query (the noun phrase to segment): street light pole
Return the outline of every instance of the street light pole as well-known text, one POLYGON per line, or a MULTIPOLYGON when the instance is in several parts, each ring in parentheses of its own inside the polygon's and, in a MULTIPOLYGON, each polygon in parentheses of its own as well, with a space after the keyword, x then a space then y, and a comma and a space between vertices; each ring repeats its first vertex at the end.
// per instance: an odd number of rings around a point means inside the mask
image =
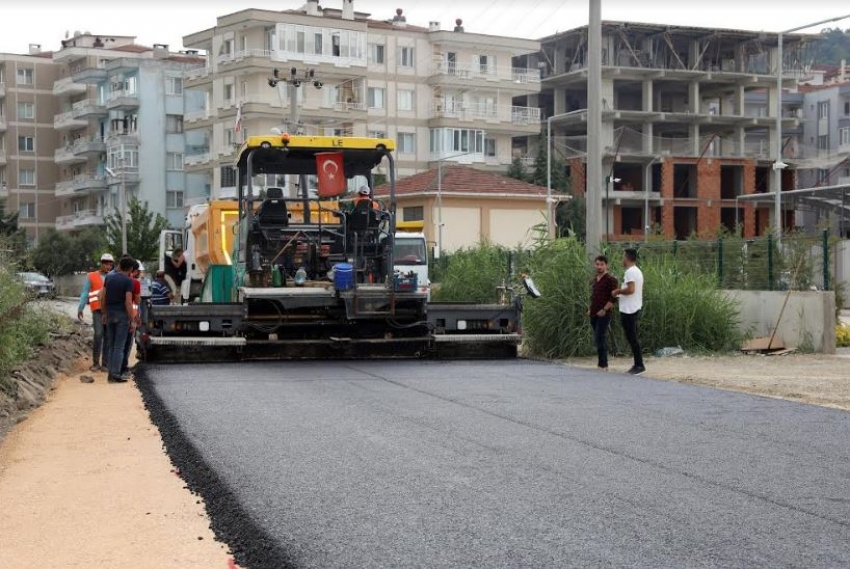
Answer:
POLYGON ((601 0, 589 0, 588 51, 588 72, 587 159, 586 194, 586 251, 593 256, 599 252, 602 205, 601 193, 603 180, 602 169, 602 61, 601 0))
POLYGON ((776 118, 776 159, 773 166, 775 175, 774 218, 776 241, 779 245, 782 235, 782 216, 781 207, 782 173, 786 165, 783 161, 782 152, 782 100, 783 64, 783 35, 799 31, 816 26, 850 18, 850 14, 840 16, 800 26, 789 29, 778 33, 777 54, 777 66, 776 97, 777 101, 776 118))

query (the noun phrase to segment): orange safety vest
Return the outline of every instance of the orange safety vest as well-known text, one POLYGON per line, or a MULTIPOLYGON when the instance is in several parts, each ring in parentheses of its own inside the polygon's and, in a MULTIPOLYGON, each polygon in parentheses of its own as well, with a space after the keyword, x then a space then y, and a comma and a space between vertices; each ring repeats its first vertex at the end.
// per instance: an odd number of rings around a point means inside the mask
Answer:
POLYGON ((100 310, 99 295, 100 291, 103 287, 104 283, 103 274, 99 271, 95 271, 88 274, 88 279, 90 284, 90 288, 88 298, 88 302, 90 309, 92 312, 100 310))

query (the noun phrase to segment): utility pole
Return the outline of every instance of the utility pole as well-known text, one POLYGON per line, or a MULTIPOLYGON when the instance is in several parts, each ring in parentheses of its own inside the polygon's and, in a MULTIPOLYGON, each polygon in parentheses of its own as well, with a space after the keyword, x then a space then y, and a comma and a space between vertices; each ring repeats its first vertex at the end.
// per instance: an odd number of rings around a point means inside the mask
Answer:
POLYGON ((601 0, 589 0, 588 57, 588 72, 587 161, 586 192, 586 222, 587 226, 586 247, 588 253, 595 256, 599 251, 602 222, 602 185, 604 181, 602 174, 602 142, 601 138, 602 122, 602 76, 601 69, 602 65, 601 0))

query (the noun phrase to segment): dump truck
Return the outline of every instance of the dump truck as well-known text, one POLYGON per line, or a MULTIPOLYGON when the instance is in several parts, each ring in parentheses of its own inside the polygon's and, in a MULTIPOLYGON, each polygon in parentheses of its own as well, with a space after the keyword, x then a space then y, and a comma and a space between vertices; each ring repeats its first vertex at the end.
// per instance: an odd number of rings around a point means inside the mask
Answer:
POLYGON ((189 211, 185 235, 163 235, 161 248, 185 244, 189 275, 183 284, 179 302, 169 305, 155 305, 145 298, 141 308, 141 325, 136 338, 143 361, 170 362, 262 359, 417 357, 516 357, 520 338, 520 302, 494 304, 430 303, 427 282, 420 285, 420 272, 397 269, 394 140, 375 138, 273 135, 248 137, 237 152, 237 200, 215 200, 189 211), (382 209, 372 206, 373 173, 380 165, 389 175, 389 200, 382 209), (284 189, 257 184, 269 175, 293 177, 298 193, 287 196, 284 189), (370 197, 350 207, 339 200, 353 187, 368 186, 370 197), (316 176, 319 185, 315 192, 308 190, 307 176, 316 176))

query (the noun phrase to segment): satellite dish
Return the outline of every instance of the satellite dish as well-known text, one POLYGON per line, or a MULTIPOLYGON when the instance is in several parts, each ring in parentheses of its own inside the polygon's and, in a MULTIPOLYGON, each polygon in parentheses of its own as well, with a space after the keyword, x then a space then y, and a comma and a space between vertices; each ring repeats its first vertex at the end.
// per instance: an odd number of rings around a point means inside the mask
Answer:
POLYGON ((542 295, 535 285, 531 277, 525 276, 522 279, 522 284, 526 289, 529 295, 533 298, 540 298, 542 295))

